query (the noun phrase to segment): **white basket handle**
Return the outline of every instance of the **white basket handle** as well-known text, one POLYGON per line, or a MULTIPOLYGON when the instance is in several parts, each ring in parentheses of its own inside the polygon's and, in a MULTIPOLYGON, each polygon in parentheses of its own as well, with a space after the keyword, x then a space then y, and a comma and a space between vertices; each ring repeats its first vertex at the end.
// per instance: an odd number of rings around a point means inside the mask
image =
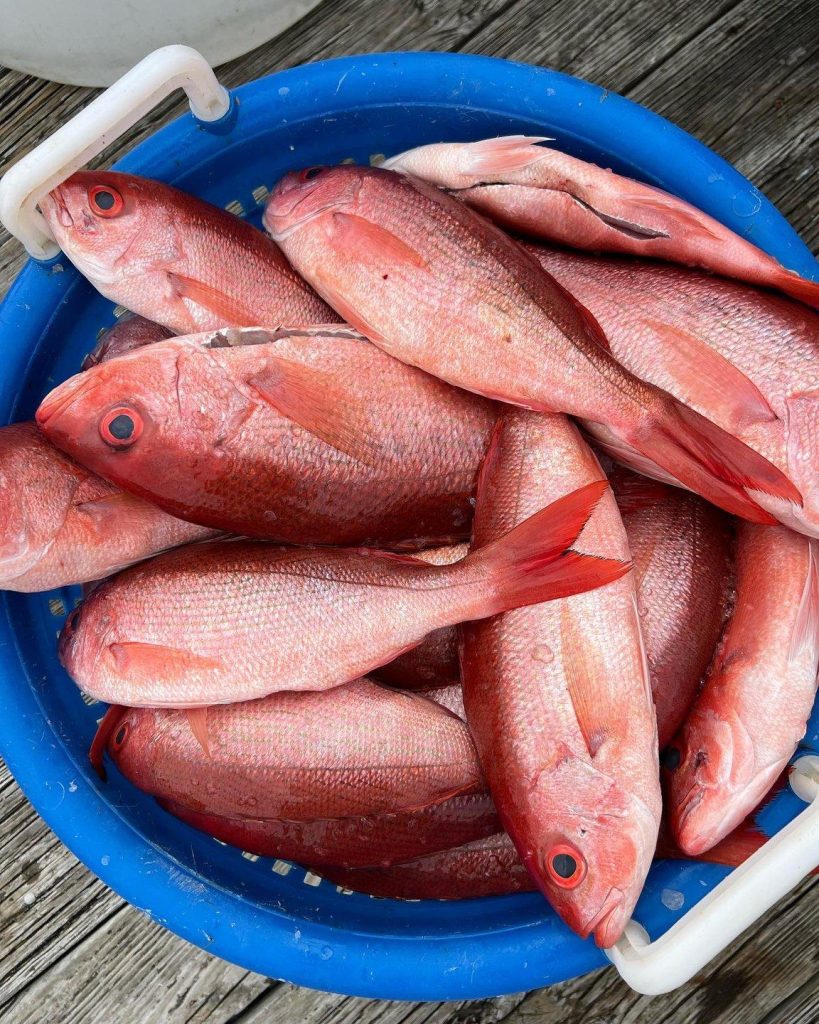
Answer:
POLYGON ((640 994, 655 995, 671 991, 688 981, 731 942, 819 865, 819 756, 804 755, 795 764, 790 779, 791 787, 800 798, 809 802, 809 806, 746 861, 737 868, 653 944, 644 929, 634 921, 629 922, 623 935, 606 954, 629 986, 640 994))
POLYGON ((99 153, 175 89, 182 88, 187 94, 194 117, 205 122, 219 121, 230 110, 230 97, 203 56, 190 46, 168 45, 153 51, 62 127, 8 170, 0 182, 0 220, 10 233, 18 238, 32 257, 39 260, 49 260, 60 252, 36 206, 40 198, 99 153))

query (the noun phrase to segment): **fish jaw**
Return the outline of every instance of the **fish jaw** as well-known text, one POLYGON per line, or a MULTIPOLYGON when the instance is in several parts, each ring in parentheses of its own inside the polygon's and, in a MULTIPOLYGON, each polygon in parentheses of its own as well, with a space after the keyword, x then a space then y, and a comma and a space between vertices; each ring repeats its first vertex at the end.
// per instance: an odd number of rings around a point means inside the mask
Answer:
POLYGON ((275 241, 280 241, 319 216, 335 209, 354 207, 362 183, 354 168, 337 167, 333 168, 311 168, 285 175, 274 188, 266 203, 263 218, 264 227, 275 241))
POLYGON ((626 904, 623 891, 616 887, 612 888, 601 909, 584 928, 585 936, 593 935, 596 943, 601 949, 609 948, 614 945, 621 935, 630 916, 629 909, 626 904))

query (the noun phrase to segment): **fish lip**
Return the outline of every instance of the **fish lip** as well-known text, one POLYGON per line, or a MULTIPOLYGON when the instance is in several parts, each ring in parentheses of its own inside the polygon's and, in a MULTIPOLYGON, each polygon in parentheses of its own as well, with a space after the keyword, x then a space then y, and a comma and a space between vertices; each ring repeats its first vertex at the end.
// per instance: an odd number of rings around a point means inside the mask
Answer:
POLYGON ((596 944, 602 948, 607 948, 605 945, 606 929, 610 921, 611 916, 623 905, 625 893, 615 886, 610 889, 599 910, 583 927, 582 933, 585 938, 594 933, 596 944))

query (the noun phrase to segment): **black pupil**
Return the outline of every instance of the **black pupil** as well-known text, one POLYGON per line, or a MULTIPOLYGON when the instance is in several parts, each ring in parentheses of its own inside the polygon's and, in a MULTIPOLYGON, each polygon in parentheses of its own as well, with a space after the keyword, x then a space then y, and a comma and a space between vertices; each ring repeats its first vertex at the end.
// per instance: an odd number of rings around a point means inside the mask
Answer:
POLYGON ((126 727, 122 726, 118 731, 115 736, 115 744, 120 745, 124 741, 126 734, 126 727))
POLYGON ((95 194, 95 203, 99 209, 106 211, 112 209, 115 204, 115 199, 112 193, 107 191, 100 191, 95 194))
POLYGON ((131 417, 126 414, 119 414, 110 423, 108 429, 111 436, 118 440, 127 440, 134 434, 134 423, 131 417))
POLYGON ((566 879, 571 878, 575 873, 577 869, 577 862, 571 855, 564 853, 560 853, 555 856, 552 861, 552 866, 555 873, 560 877, 566 879))
POLYGON ((665 768, 670 771, 674 771, 679 765, 681 761, 681 753, 678 747, 673 746, 666 749, 662 755, 662 762, 665 768))
POLYGON ((317 177, 321 172, 322 168, 318 166, 310 168, 306 171, 304 176, 305 180, 311 180, 317 177))

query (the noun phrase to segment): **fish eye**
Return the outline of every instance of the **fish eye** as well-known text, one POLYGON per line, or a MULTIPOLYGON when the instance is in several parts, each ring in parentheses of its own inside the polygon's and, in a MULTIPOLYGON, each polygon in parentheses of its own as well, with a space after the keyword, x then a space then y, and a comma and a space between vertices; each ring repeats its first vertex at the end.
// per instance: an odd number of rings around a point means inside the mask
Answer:
POLYGON ((119 727, 114 737, 113 744, 116 750, 121 748, 125 742, 130 732, 129 723, 125 722, 119 727))
POLYGON ((110 218, 115 217, 124 209, 124 201, 120 193, 114 187, 97 185, 89 188, 89 202, 93 212, 100 216, 110 218))
POLYGON ((663 767, 667 770, 673 772, 679 767, 682 759, 682 755, 678 746, 669 746, 661 754, 660 759, 663 767))
POLYGON ((586 862, 582 855, 573 847, 567 844, 558 844, 549 851, 546 857, 546 869, 551 881, 558 886, 565 889, 573 889, 582 881, 586 873, 586 862))
POLYGON ((325 168, 317 165, 307 168, 301 172, 300 178, 304 182, 311 181, 320 175, 325 168))
POLYGON ((116 450, 123 450, 134 444, 140 438, 143 428, 143 422, 141 416, 133 409, 121 406, 110 410, 105 414, 100 422, 99 428, 100 436, 105 443, 116 450))

